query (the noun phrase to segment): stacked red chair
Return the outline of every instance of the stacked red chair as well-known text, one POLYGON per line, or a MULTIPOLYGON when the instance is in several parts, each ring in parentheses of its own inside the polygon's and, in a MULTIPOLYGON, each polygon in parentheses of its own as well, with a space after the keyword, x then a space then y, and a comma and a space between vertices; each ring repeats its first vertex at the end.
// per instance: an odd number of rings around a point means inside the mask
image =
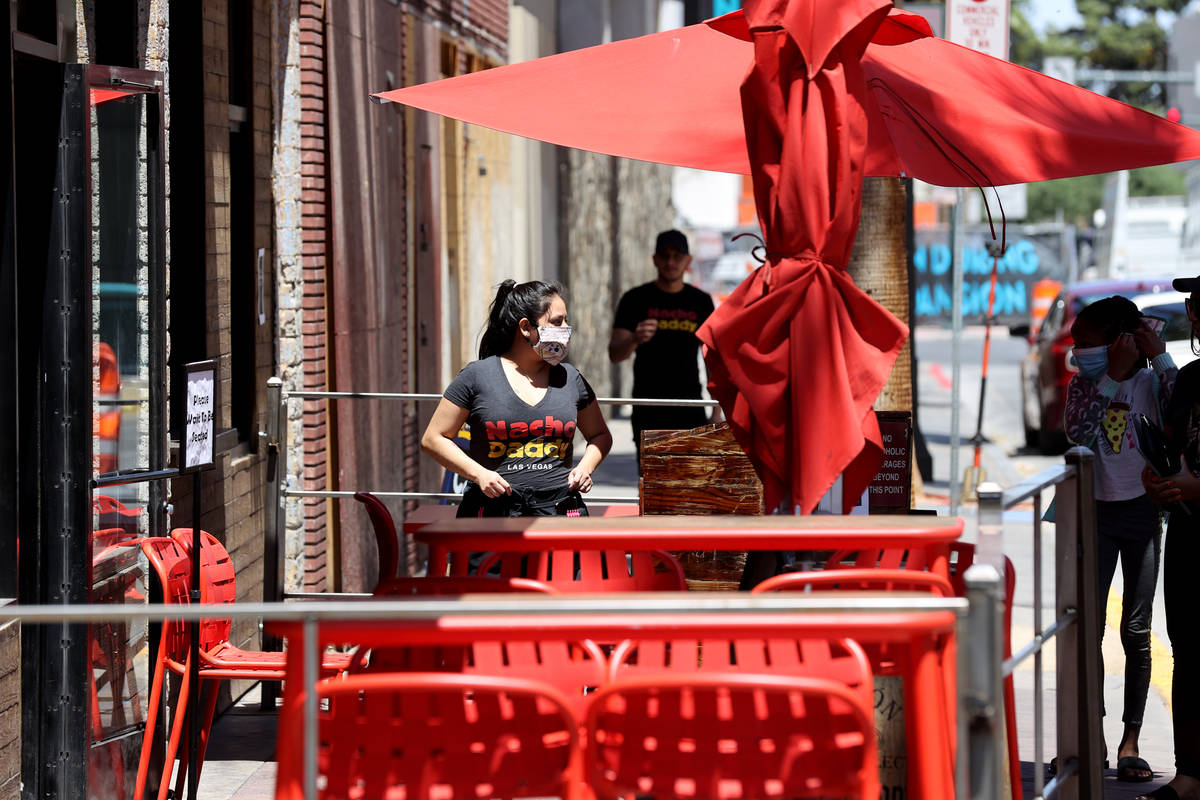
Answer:
MULTIPOLYGON (((552 687, 536 681, 496 675, 385 672, 349 675, 342 679, 319 682, 316 688, 319 703, 318 798, 495 798, 560 797, 576 800, 586 797, 580 768, 579 727, 568 700, 552 687)), ((303 765, 296 748, 280 746, 275 800, 303 800, 303 765)), ((278 723, 281 734, 299 731, 303 725, 295 705, 285 704, 278 723)))
POLYGON ((589 703, 585 765, 592 786, 601 797, 639 796, 709 799, 851 797, 874 800, 879 796, 871 672, 865 654, 853 641, 810 640, 740 641, 721 640, 624 642, 612 656, 611 682, 594 694, 589 703))
MULTIPOLYGON (((144 739, 139 763, 134 800, 140 800, 144 797, 164 681, 168 671, 181 676, 181 686, 175 706, 158 796, 162 800, 169 795, 171 769, 178 757, 179 765, 176 775, 175 796, 181 797, 188 760, 187 749, 180 747, 187 719, 186 710, 190 687, 189 633, 186 623, 167 621, 163 625, 158 651, 155 657, 144 739)), ((237 679, 282 681, 284 677, 286 652, 243 651, 229 642, 230 620, 203 620, 200 629, 200 685, 211 684, 200 706, 201 719, 197 774, 201 768, 217 700, 216 681, 237 679)), ((164 604, 185 604, 189 602, 191 568, 190 553, 192 529, 175 529, 170 537, 152 537, 142 540, 142 548, 161 589, 164 604)), ((220 541, 201 530, 203 539, 201 561, 201 601, 207 603, 232 603, 237 598, 233 565, 220 541)), ((321 671, 327 675, 343 671, 349 667, 352 656, 347 653, 327 653, 322 656, 321 671)))
MULTIPOLYGON (((872 569, 886 570, 895 577, 897 570, 926 574, 937 565, 930 564, 919 550, 883 549, 881 550, 839 551, 831 555, 826 565, 826 570, 839 572, 852 570, 856 573, 872 569)), ((1011 788, 1014 800, 1019 800, 1023 794, 1020 767, 1015 697, 1011 674, 1004 682, 1006 730, 1011 788)), ((965 572, 973 562, 975 554, 975 544, 954 541, 949 545, 948 580, 954 596, 966 597, 965 572)), ((1004 620, 1004 658, 1011 657, 1011 630, 1012 608, 1016 582, 1015 567, 1007 555, 1004 559, 1005 591, 1004 620)), ((956 700, 952 689, 952 681, 948 675, 946 704, 953 704, 956 700)))

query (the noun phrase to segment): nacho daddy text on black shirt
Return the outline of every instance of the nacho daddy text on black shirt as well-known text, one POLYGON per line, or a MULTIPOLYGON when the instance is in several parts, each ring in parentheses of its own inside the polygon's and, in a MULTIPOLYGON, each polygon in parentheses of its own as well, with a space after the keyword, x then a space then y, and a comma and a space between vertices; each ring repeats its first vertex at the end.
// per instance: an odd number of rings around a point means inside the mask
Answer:
POLYGON ((713 302, 708 294, 688 284, 679 292, 666 293, 651 282, 629 290, 620 298, 614 320, 614 327, 634 331, 642 320, 653 319, 657 322, 655 335, 635 349, 633 396, 651 398, 701 398, 701 389, 697 355, 700 343, 694 334, 714 310, 713 302))
POLYGON ((518 396, 508 381, 499 357, 493 356, 467 365, 445 390, 444 397, 456 406, 467 410, 471 433, 470 455, 475 461, 499 474, 514 487, 540 490, 564 486, 573 461, 572 439, 576 429, 578 411, 594 402, 595 393, 575 367, 565 363, 550 367, 548 390, 538 403, 530 405, 518 396))

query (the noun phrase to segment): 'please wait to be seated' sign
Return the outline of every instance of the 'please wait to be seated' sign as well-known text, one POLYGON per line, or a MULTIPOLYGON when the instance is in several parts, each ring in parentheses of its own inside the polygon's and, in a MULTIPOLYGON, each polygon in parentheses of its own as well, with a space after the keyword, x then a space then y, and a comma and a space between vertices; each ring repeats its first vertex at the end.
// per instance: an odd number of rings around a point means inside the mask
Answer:
POLYGON ((181 470, 192 470, 212 465, 215 416, 217 404, 215 374, 217 363, 213 360, 186 364, 187 384, 184 440, 181 444, 181 470))

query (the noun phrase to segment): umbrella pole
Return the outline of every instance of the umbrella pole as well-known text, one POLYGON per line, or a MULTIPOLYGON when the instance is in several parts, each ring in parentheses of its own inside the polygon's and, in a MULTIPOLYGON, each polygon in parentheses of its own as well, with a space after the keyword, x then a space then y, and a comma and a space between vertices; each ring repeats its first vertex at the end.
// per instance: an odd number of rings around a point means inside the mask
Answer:
POLYGON ((999 247, 993 242, 988 245, 993 258, 991 273, 988 304, 985 320, 985 335, 981 365, 981 380, 976 432, 970 441, 974 444, 973 464, 964 479, 963 494, 974 496, 977 492, 977 487, 983 478, 981 468, 981 447, 985 440, 982 430, 990 354, 990 346, 998 273, 999 247))
POLYGON ((962 296, 963 292, 961 240, 963 224, 963 189, 955 189, 956 197, 950 225, 950 243, 952 258, 952 278, 951 307, 952 327, 951 357, 952 365, 951 395, 949 493, 950 515, 957 515, 961 494, 959 490, 960 398, 962 319, 962 296))

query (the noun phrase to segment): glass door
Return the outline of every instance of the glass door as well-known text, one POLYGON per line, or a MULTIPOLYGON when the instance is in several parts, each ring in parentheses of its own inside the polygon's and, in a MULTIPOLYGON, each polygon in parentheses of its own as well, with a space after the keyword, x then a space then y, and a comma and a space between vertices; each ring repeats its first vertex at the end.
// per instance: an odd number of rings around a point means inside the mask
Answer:
MULTIPOLYGON (((92 473, 103 485, 93 489, 89 600, 93 603, 144 604, 152 590, 141 545, 143 538, 165 533, 162 481, 104 485, 103 479, 161 470, 165 467, 164 412, 166 408, 163 337, 165 308, 163 241, 163 175, 160 73, 92 66, 86 68, 86 178, 88 243, 92 293, 92 473)), ((88 796, 95 798, 131 796, 152 680, 155 629, 143 622, 93 625, 89 643, 91 697, 88 796)))

